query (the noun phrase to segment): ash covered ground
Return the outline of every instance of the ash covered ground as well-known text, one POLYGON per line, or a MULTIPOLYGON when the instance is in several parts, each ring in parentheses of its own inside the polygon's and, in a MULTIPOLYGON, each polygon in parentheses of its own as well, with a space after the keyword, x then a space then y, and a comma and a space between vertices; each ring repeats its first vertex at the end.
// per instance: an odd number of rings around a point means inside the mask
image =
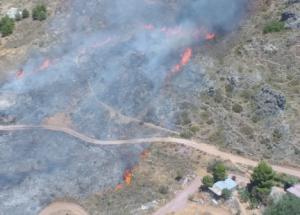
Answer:
MULTIPOLYGON (((17 74, 1 86, 0 102, 1 124, 8 125, 12 124, 41 125, 45 123, 70 127, 89 136, 101 139, 121 139, 141 137, 166 136, 175 132, 179 129, 176 125, 176 115, 181 109, 188 96, 196 97, 213 85, 200 65, 193 61, 192 56, 204 44, 214 39, 214 32, 225 34, 236 28, 244 12, 245 1, 238 0, 168 1, 151 1, 129 0, 108 1, 85 0, 64 1, 49 24, 48 31, 57 38, 50 47, 42 52, 32 51, 25 65, 20 65, 17 74)), ((46 204, 58 198, 80 198, 91 193, 105 190, 119 183, 125 170, 138 162, 138 156, 144 146, 104 147, 94 147, 62 134, 40 130, 34 131, 10 132, 0 134, 0 144, 1 166, 0 175, 0 214, 34 215, 46 204)))

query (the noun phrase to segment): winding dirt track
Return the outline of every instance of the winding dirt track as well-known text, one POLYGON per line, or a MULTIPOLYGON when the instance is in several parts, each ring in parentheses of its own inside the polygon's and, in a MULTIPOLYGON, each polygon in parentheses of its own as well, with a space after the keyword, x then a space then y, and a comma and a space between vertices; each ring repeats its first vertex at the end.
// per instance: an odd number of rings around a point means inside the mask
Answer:
MULTIPOLYGON (((64 133, 74 137, 88 143, 98 145, 112 145, 135 144, 142 144, 147 143, 151 144, 158 143, 168 143, 179 144, 187 146, 201 151, 214 156, 219 157, 225 160, 229 160, 234 163, 237 163, 254 167, 258 162, 253 160, 236 155, 226 152, 221 151, 214 146, 203 143, 199 143, 191 140, 169 137, 161 137, 145 138, 122 140, 102 140, 96 139, 89 137, 70 128, 62 127, 47 125, 36 126, 32 125, 10 125, 8 126, 0 126, 0 131, 18 131, 25 130, 42 129, 47 130, 64 133)), ((278 172, 283 173, 294 176, 300 178, 300 169, 298 169, 286 166, 282 166, 272 165, 273 169, 278 172)))
POLYGON ((88 213, 80 206, 74 203, 68 202, 54 202, 48 206, 39 213, 39 215, 88 215, 88 213))

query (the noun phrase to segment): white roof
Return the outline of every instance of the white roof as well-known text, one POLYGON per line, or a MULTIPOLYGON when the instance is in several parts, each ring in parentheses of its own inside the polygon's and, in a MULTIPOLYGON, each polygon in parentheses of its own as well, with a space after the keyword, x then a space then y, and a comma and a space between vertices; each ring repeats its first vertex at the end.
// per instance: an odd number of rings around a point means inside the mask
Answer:
POLYGON ((232 190, 237 187, 237 183, 233 180, 230 178, 228 178, 224 181, 219 181, 214 184, 212 188, 208 188, 217 195, 220 196, 222 195, 222 191, 225 189, 232 190))
POLYGON ((12 7, 12 8, 9 9, 6 14, 9 18, 14 19, 16 18, 17 14, 22 15, 22 11, 20 9, 12 7))

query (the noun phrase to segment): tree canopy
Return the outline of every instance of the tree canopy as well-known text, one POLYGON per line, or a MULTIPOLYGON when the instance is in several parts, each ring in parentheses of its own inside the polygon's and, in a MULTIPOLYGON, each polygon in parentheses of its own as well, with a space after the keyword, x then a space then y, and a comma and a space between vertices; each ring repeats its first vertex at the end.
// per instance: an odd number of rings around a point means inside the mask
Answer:
POLYGON ((4 16, 6 17, 1 18, 0 23, 0 31, 3 37, 7 36, 13 33, 14 27, 15 29, 15 24, 14 20, 8 17, 9 16, 4 16))
POLYGON ((32 11, 32 16, 33 20, 37 20, 42 21, 46 19, 47 17, 47 9, 45 5, 37 5, 32 11))
POLYGON ((223 180, 225 180, 227 176, 227 172, 226 168, 224 164, 220 162, 219 162, 215 164, 213 168, 213 177, 215 182, 223 180))
POLYGON ((250 182, 251 191, 252 195, 261 201, 264 201, 269 194, 273 185, 274 185, 275 173, 270 165, 268 165, 265 161, 261 161, 258 165, 259 166, 255 167, 251 177, 251 184, 250 182))
POLYGON ((213 186, 214 181, 213 177, 212 177, 208 175, 206 176, 204 176, 202 180, 203 186, 203 187, 207 189, 208 188, 213 186))

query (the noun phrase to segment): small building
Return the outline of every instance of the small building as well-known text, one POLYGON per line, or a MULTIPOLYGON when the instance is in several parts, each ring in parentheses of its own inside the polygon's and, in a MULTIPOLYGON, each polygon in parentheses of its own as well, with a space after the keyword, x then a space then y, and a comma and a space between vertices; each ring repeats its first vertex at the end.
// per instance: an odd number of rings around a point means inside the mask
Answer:
POLYGON ((300 198, 300 184, 297 184, 287 189, 287 191, 288 193, 297 197, 300 198))
POLYGON ((227 189, 231 191, 235 190, 237 186, 237 184, 233 179, 229 178, 228 178, 224 181, 219 181, 214 184, 213 187, 209 188, 209 190, 213 192, 216 195, 220 197, 222 195, 222 191, 225 189, 227 189))
POLYGON ((16 19, 18 16, 22 16, 22 11, 20 9, 13 7, 9 9, 6 13, 7 16, 12 19, 16 19))

